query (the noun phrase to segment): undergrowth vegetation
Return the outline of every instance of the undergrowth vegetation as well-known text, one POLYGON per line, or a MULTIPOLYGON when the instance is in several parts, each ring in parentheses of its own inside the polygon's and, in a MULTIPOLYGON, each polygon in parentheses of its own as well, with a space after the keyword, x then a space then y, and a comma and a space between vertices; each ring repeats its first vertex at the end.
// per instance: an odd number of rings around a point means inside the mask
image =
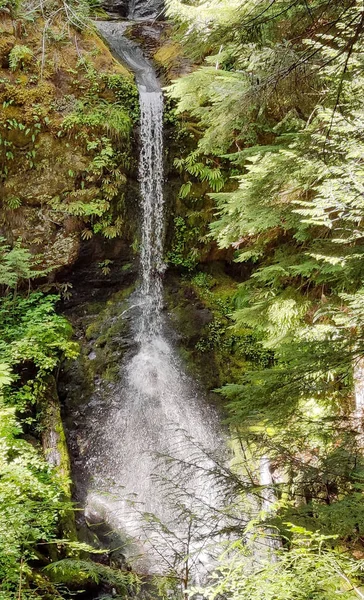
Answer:
POLYGON ((57 314, 56 307, 59 297, 47 295, 39 291, 24 291, 33 280, 45 275, 30 252, 18 245, 11 249, 2 239, 0 250, 0 281, 2 288, 0 303, 0 522, 0 598, 4 600, 48 598, 71 598, 77 590, 100 585, 123 592, 139 589, 140 579, 133 573, 114 569, 97 563, 97 550, 76 540, 74 521, 74 508, 70 495, 70 473, 62 423, 49 408, 58 404, 54 375, 62 359, 75 359, 78 354, 78 344, 72 340, 72 328, 65 318, 57 314))

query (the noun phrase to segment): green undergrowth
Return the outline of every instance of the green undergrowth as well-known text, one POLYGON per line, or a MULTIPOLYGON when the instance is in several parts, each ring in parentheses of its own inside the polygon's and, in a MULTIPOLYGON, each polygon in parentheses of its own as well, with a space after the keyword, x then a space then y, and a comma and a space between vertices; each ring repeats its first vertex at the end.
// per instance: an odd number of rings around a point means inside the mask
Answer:
POLYGON ((0 491, 1 499, 0 522, 0 591, 4 600, 10 600, 20 597, 25 599, 41 597, 51 585, 42 573, 42 568, 50 559, 56 560, 62 552, 77 551, 77 544, 72 537, 72 506, 70 500, 70 473, 62 426, 59 415, 58 395, 55 388, 53 374, 63 357, 75 358, 79 348, 72 338, 72 329, 64 317, 58 316, 55 309, 58 297, 45 295, 40 292, 24 291, 24 277, 28 278, 30 288, 32 259, 29 252, 23 249, 10 250, 8 246, 2 244, 0 254, 1 292, 0 303, 0 421, 0 491), (62 538, 64 534, 70 536, 57 545, 56 539, 62 538), (56 434, 57 443, 52 439, 51 431, 56 434), (30 590, 35 586, 39 589, 39 594, 30 590), (52 405, 54 414, 46 413, 52 405), (60 468, 54 468, 58 462, 60 468))

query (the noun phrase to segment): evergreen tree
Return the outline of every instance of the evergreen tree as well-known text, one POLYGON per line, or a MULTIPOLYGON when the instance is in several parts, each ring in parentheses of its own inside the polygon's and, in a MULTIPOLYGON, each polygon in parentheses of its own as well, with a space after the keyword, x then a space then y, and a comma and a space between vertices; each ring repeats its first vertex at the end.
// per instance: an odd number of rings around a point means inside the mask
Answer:
MULTIPOLYGON (((362 415, 361 400, 363 346, 363 153, 364 85, 361 47, 364 18, 363 4, 358 1, 265 1, 190 3, 169 0, 169 14, 175 24, 175 36, 198 67, 171 85, 169 93, 175 100, 182 119, 193 119, 198 132, 193 159, 205 164, 211 160, 221 165, 226 187, 217 193, 210 187, 216 208, 210 234, 222 248, 234 248, 236 262, 247 263, 250 274, 232 299, 236 332, 251 331, 262 347, 274 353, 274 360, 263 368, 258 363, 219 391, 228 400, 229 420, 233 430, 249 446, 252 456, 269 458, 277 502, 275 519, 269 514, 263 519, 277 527, 285 543, 277 561, 249 571, 244 547, 229 549, 208 595, 254 598, 332 598, 335 593, 361 598, 361 564, 352 557, 361 556, 362 502, 362 415)), ((191 190, 199 174, 188 169, 191 190)), ((192 157, 182 157, 186 166, 192 157)))

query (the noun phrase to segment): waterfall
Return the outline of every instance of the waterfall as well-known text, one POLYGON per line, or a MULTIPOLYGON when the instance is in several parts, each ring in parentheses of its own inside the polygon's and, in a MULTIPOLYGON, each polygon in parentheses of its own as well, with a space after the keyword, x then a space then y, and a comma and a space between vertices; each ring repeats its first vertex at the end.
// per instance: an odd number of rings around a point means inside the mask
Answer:
MULTIPOLYGON (((274 512, 274 505, 276 501, 276 497, 273 488, 273 480, 271 472, 270 459, 264 455, 259 459, 259 468, 260 482, 261 486, 264 486, 261 495, 261 509, 268 515, 272 515, 274 512)), ((281 541, 275 530, 270 527, 266 527, 264 533, 266 537, 266 542, 268 553, 263 554, 264 559, 268 555, 269 559, 274 562, 276 561, 276 554, 273 552, 281 548, 281 541)), ((259 556, 257 552, 255 556, 259 556)))
POLYGON ((268 513, 272 511, 272 507, 276 499, 272 488, 273 481, 272 476, 270 470, 270 462, 268 456, 262 456, 259 462, 260 482, 261 486, 264 486, 262 493, 262 509, 268 513))
POLYGON ((130 352, 120 367, 120 379, 108 401, 93 400, 85 434, 85 469, 90 477, 87 491, 86 516, 89 522, 106 522, 110 528, 132 540, 129 551, 129 561, 135 555, 144 555, 137 560, 138 569, 149 573, 164 572, 177 556, 193 555, 195 581, 204 572, 211 558, 207 543, 197 541, 209 528, 218 526, 206 517, 209 507, 217 506, 219 493, 218 486, 211 475, 214 465, 210 456, 225 447, 215 411, 205 403, 194 382, 188 376, 171 340, 169 321, 163 311, 163 242, 165 221, 163 187, 163 95, 153 70, 136 45, 123 37, 124 23, 101 22, 96 25, 112 50, 134 71, 139 91, 141 114, 139 172, 141 219, 140 283, 131 300, 130 310, 126 311, 131 325, 134 352, 130 352), (168 540, 150 528, 150 521, 165 524, 170 536, 168 540), (142 513, 152 515, 147 527, 142 513))
POLYGON ((140 94, 141 126, 141 150, 139 170, 139 174, 142 205, 142 215, 141 270, 142 282, 140 292, 141 303, 144 307, 140 321, 140 340, 144 341, 161 332, 162 289, 162 275, 164 270, 163 259, 163 245, 164 221, 163 208, 164 204, 163 187, 163 97, 161 92, 148 92, 141 89, 140 94))

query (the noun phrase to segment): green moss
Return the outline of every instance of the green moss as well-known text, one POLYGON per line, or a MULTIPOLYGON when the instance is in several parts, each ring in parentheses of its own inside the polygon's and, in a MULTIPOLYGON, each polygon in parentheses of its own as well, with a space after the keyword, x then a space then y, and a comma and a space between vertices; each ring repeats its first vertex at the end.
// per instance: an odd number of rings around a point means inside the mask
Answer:
POLYGON ((127 325, 121 314, 128 308, 128 299, 135 288, 134 284, 122 290, 117 292, 105 303, 100 302, 90 303, 83 306, 83 313, 85 313, 81 319, 81 326, 84 330, 84 343, 82 344, 81 355, 77 362, 77 367, 79 371, 79 376, 83 377, 88 382, 87 389, 92 389, 95 377, 109 382, 117 380, 120 368, 120 364, 126 348, 124 341, 127 331, 127 325))
POLYGON ((234 306, 234 298, 238 288, 238 283, 224 272, 223 263, 211 263, 204 271, 200 271, 188 277, 181 278, 173 276, 169 279, 166 288, 166 298, 174 324, 181 336, 180 352, 191 373, 200 380, 207 389, 211 391, 227 383, 239 382, 243 374, 255 364, 267 359, 265 354, 250 330, 237 330, 231 316, 234 306))
MULTIPOLYGON (((37 407, 41 431, 41 435, 44 454, 51 466, 55 468, 60 485, 64 495, 65 506, 71 503, 71 469, 69 453, 63 424, 61 416, 61 410, 57 391, 56 382, 52 375, 46 381, 42 395, 39 396, 37 407)), ((71 508, 66 508, 61 515, 60 526, 62 532, 69 540, 77 540, 74 512, 71 508)))
POLYGON ((125 234, 124 226, 126 222, 124 200, 126 193, 127 178, 134 167, 131 139, 134 125, 138 119, 137 90, 130 73, 115 61, 109 51, 91 29, 83 32, 65 28, 61 16, 49 26, 47 33, 46 60, 42 66, 36 59, 41 43, 41 29, 37 20, 14 33, 14 23, 6 13, 2 18, 1 27, 4 31, 4 39, 0 44, 0 103, 2 107, 0 118, 0 195, 3 202, 0 223, 9 241, 21 236, 23 242, 35 255, 42 249, 44 256, 44 266, 51 271, 73 263, 77 258, 81 240, 100 234, 108 238, 114 238, 125 234))
POLYGON ((161 46, 153 56, 153 59, 160 64, 167 67, 174 64, 176 60, 181 54, 181 50, 180 46, 176 43, 169 40, 162 46, 161 46))

